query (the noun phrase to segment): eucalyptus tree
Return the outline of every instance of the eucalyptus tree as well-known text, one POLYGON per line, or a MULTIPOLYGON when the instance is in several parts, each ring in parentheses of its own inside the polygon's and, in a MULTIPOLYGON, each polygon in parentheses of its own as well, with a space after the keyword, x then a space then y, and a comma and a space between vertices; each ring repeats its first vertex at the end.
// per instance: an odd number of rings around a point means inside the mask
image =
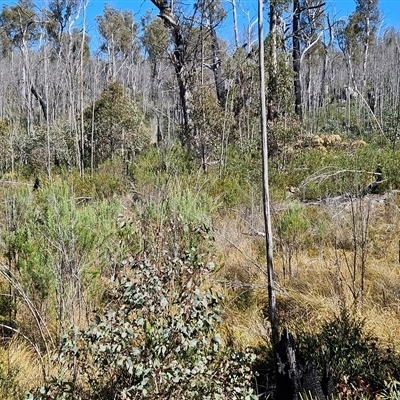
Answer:
POLYGON ((71 18, 73 19, 74 15, 78 12, 80 5, 80 0, 51 0, 48 4, 48 9, 44 9, 45 19, 45 27, 49 37, 57 51, 63 51, 62 46, 64 35, 68 30, 71 18))
POLYGON ((289 6, 289 0, 271 0, 269 6, 269 23, 268 46, 268 54, 269 60, 267 72, 268 73, 267 88, 267 120, 272 122, 277 120, 284 111, 282 105, 282 93, 287 92, 287 88, 283 89, 282 82, 285 79, 287 71, 283 71, 281 67, 287 62, 287 56, 284 45, 285 37, 285 24, 282 16, 289 6), (281 64, 280 62, 280 57, 285 58, 281 64))
MULTIPOLYGON (((292 57, 294 77, 295 112, 302 119, 302 105, 303 101, 302 96, 301 80, 302 62, 305 54, 309 54, 311 48, 315 46, 320 40, 323 30, 322 22, 324 14, 324 3, 320 0, 293 0, 293 13, 292 22, 293 26, 292 35, 293 44, 292 57)), ((311 92, 310 85, 311 80, 308 76, 307 94, 311 92)))
POLYGON ((185 11, 181 3, 174 3, 174 8, 170 7, 167 1, 161 0, 152 0, 152 3, 159 9, 159 16, 163 21, 171 36, 172 46, 169 56, 175 72, 178 88, 183 125, 183 130, 180 141, 191 151, 198 150, 201 145, 197 139, 192 118, 193 110, 193 92, 195 87, 199 82, 199 71, 200 73, 200 84, 203 80, 204 66, 208 65, 214 76, 216 87, 218 87, 220 99, 223 97, 223 86, 221 78, 221 64, 218 56, 219 44, 215 31, 217 27, 225 17, 224 13, 219 0, 204 0, 195 2, 190 16, 190 11, 185 11), (205 63, 204 43, 210 43, 211 58, 209 63, 205 63))
POLYGON ((217 97, 220 105, 224 107, 226 91, 222 68, 222 60, 220 40, 217 35, 216 29, 221 22, 225 19, 226 13, 220 1, 212 0, 201 0, 196 3, 196 5, 201 11, 201 29, 206 31, 205 34, 210 38, 209 43, 210 41, 211 52, 210 63, 205 63, 202 59, 202 63, 212 71, 214 78, 217 97))
POLYGON ((362 43, 363 49, 362 74, 362 89, 361 91, 364 95, 367 83, 367 68, 370 45, 375 40, 381 19, 378 4, 378 0, 355 0, 356 4, 356 10, 350 17, 349 23, 353 30, 357 35, 357 39, 362 43))
POLYGON ((347 23, 341 23, 340 35, 338 37, 338 44, 344 55, 346 60, 349 74, 349 83, 356 87, 360 86, 362 92, 365 90, 367 81, 367 67, 369 51, 371 43, 375 40, 380 20, 378 4, 378 0, 356 0, 356 9, 350 16, 347 23), (356 68, 363 72, 360 74, 356 75, 354 67, 354 63, 363 68, 356 68))
POLYGON ((102 163, 119 155, 125 162, 129 162, 135 154, 145 148, 149 141, 148 128, 143 115, 137 106, 125 93, 121 85, 115 82, 109 84, 96 101, 90 106, 86 108, 83 114, 84 130, 87 134, 85 141, 85 166, 90 166, 92 163, 95 167, 102 163))
POLYGON ((150 15, 148 12, 142 19, 141 21, 143 33, 141 37, 141 41, 148 56, 151 71, 150 80, 151 80, 150 95, 152 101, 156 102, 159 95, 157 88, 158 82, 160 82, 161 78, 160 74, 163 63, 163 58, 167 57, 167 51, 169 43, 169 34, 163 22, 159 18, 152 20, 150 15))
POLYGON ((349 129, 359 131, 360 128, 364 128, 370 119, 369 115, 382 133, 383 131, 367 101, 368 79, 368 71, 369 55, 372 44, 376 41, 380 18, 378 6, 378 0, 356 0, 356 8, 347 21, 341 23, 338 38, 338 43, 344 57, 346 63, 348 76, 347 85, 347 125, 349 129), (351 114, 351 110, 355 106, 351 103, 356 103, 357 116, 357 120, 353 120, 351 114), (356 102, 351 102, 351 97, 357 98, 356 102), (354 92, 355 96, 349 96, 354 92))
POLYGON ((14 50, 19 50, 19 54, 21 58, 21 74, 18 79, 21 83, 20 92, 19 96, 22 100, 21 108, 22 110, 22 117, 26 122, 26 129, 29 134, 33 129, 33 119, 32 96, 33 94, 31 90, 32 86, 31 49, 38 41, 40 34, 40 28, 39 19, 32 0, 20 0, 17 4, 13 6, 4 5, 0 15, 0 36, 2 39, 2 47, 3 55, 7 56, 11 56, 14 50))
POLYGON ((61 119, 66 118, 69 126, 67 134, 74 137, 75 164, 83 174, 83 143, 82 126, 79 122, 79 115, 83 112, 85 100, 85 69, 90 57, 90 38, 86 32, 85 19, 87 3, 82 0, 51 0, 48 5, 48 9, 44 10, 43 24, 46 30, 48 42, 51 47, 50 52, 53 71, 57 71, 57 76, 52 81, 52 93, 54 113, 61 119))
POLYGON ((127 59, 131 56, 136 59, 139 52, 138 29, 138 24, 134 21, 132 11, 120 11, 113 8, 106 4, 103 13, 104 14, 97 17, 98 28, 101 38, 100 47, 100 51, 106 54, 109 66, 108 79, 112 81, 116 80, 118 73, 127 59))

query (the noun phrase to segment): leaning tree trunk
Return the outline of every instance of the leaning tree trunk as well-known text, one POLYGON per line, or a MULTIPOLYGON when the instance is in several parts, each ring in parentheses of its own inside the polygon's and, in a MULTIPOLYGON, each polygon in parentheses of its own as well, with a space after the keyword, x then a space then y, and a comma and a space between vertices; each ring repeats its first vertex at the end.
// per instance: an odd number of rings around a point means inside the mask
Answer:
POLYGON ((174 51, 171 58, 173 63, 178 84, 180 101, 182 109, 184 128, 184 133, 181 139, 182 144, 192 149, 193 145, 191 138, 192 129, 192 125, 190 103, 190 99, 192 96, 190 85, 190 80, 191 74, 187 67, 185 53, 185 41, 182 35, 181 30, 174 13, 168 5, 166 1, 162 0, 151 0, 154 5, 158 8, 160 12, 159 16, 164 22, 171 34, 174 44, 174 51))

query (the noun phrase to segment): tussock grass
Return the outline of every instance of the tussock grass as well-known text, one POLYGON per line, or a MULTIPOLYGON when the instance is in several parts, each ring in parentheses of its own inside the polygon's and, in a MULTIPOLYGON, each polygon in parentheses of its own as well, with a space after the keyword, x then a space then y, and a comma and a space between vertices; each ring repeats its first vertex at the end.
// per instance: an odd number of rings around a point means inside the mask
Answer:
MULTIPOLYGON (((303 205, 303 215, 310 223, 307 231, 293 239, 297 249, 292 261, 292 276, 283 275, 283 258, 278 235, 274 230, 275 272, 278 285, 277 296, 278 311, 281 322, 295 330, 299 328, 315 331, 320 325, 339 313, 342 307, 353 309, 356 314, 365 319, 366 329, 374 336, 380 339, 382 346, 391 346, 400 352, 400 276, 399 247, 400 215, 399 211, 400 197, 396 191, 383 195, 371 196, 336 206, 314 205, 303 205), (363 297, 361 293, 361 279, 362 251, 364 251, 365 278, 363 297), (365 224, 366 242, 364 250, 360 247, 359 239, 363 222, 365 224), (365 212, 369 212, 369 220, 365 220, 365 212), (357 273, 353 284, 354 266, 357 273)), ((222 288, 225 296, 226 320, 227 329, 239 342, 262 343, 268 337, 266 276, 262 273, 265 266, 264 238, 246 235, 254 226, 254 231, 262 231, 262 214, 253 209, 232 212, 216 222, 216 246, 220 262, 217 280, 224 281, 222 288)), ((275 222, 279 217, 279 210, 274 216, 275 222)), ((282 204, 274 209, 282 210, 282 204)))
POLYGON ((0 398, 5 399, 17 398, 16 394, 27 392, 41 384, 43 376, 40 363, 34 350, 22 339, 15 337, 9 341, 5 347, 0 347, 0 376, 1 380, 0 391, 0 398))

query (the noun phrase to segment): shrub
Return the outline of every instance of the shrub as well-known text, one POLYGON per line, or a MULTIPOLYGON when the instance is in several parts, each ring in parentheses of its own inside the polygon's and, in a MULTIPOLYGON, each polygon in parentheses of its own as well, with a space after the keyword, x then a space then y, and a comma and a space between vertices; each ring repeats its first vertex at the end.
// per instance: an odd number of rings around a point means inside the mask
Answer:
POLYGON ((378 346, 377 339, 365 333, 363 320, 351 316, 349 312, 344 310, 339 316, 324 324, 318 333, 299 333, 297 337, 297 344, 301 353, 307 361, 315 363, 319 371, 323 371, 328 365, 332 373, 335 382, 340 382, 344 385, 357 387, 361 381, 365 386, 370 385, 375 389, 383 389, 387 379, 399 379, 400 358, 390 349, 383 349, 378 346))
POLYGON ((114 286, 109 299, 109 305, 103 313, 96 315, 88 327, 79 331, 74 331, 65 337, 57 359, 61 369, 68 372, 38 390, 31 398, 42 399, 64 398, 69 399, 203 399, 256 399, 250 387, 252 376, 250 364, 254 357, 249 352, 239 353, 223 345, 221 337, 217 329, 221 320, 220 297, 212 292, 205 293, 200 290, 201 279, 209 270, 191 251, 177 258, 166 256, 162 264, 155 263, 149 255, 131 261, 127 271, 114 279, 114 286))
MULTIPOLYGON (((2 235, 3 243, 1 250, 7 259, 8 265, 13 277, 13 286, 17 287, 16 294, 20 288, 38 311, 51 307, 57 315, 56 326, 60 333, 64 328, 72 320, 78 319, 85 314, 85 309, 93 299, 87 296, 92 286, 97 284, 98 278, 109 252, 115 249, 112 236, 115 228, 115 221, 119 207, 119 201, 108 202, 104 201, 78 205, 74 197, 74 193, 66 183, 57 180, 50 185, 42 184, 39 190, 34 192, 25 187, 10 188, 4 203, 4 214, 8 219, 2 235)), ((27 316, 23 320, 28 325, 27 316)))
POLYGON ((109 84, 92 106, 85 109, 83 117, 85 126, 86 139, 85 144, 85 165, 90 166, 92 161, 91 158, 93 155, 93 162, 95 166, 113 157, 118 153, 124 160, 130 159, 148 145, 149 141, 149 134, 147 124, 141 112, 134 102, 125 94, 121 85, 115 82, 109 84))

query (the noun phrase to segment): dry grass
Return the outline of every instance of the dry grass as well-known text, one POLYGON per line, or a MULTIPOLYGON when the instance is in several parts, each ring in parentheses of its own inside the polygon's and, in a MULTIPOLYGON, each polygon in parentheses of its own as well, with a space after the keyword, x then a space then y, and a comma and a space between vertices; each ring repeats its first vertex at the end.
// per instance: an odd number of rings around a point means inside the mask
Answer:
MULTIPOLYGON (((274 232, 275 254, 274 264, 278 289, 277 304, 280 321, 287 326, 315 329, 338 312, 342 306, 354 309, 365 321, 367 331, 379 339, 383 345, 393 346, 400 351, 400 247, 400 195, 393 193, 382 196, 372 196, 336 205, 304 205, 303 212, 310 223, 309 229, 300 237, 295 238, 297 251, 292 261, 292 275, 284 279, 282 250, 279 244, 279 238, 274 232), (362 264, 365 268, 364 290, 362 295, 361 272, 362 264), (360 239, 364 230, 367 240, 364 248, 360 239), (354 266, 356 272, 354 281, 354 266)), ((263 231, 261 212, 236 211, 216 222, 217 232, 216 244, 221 267, 216 278, 220 282, 226 298, 226 328, 240 344, 255 344, 265 342, 269 331, 269 324, 265 317, 268 304, 266 288, 266 278, 263 272, 265 265, 264 238, 246 235, 251 231, 263 231)), ((273 220, 280 217, 276 212, 273 220)))
POLYGON ((0 347, 0 365, 2 384, 0 387, 0 399, 16 398, 15 393, 24 393, 40 385, 43 377, 41 366, 36 353, 23 339, 14 338, 4 347, 0 347))

